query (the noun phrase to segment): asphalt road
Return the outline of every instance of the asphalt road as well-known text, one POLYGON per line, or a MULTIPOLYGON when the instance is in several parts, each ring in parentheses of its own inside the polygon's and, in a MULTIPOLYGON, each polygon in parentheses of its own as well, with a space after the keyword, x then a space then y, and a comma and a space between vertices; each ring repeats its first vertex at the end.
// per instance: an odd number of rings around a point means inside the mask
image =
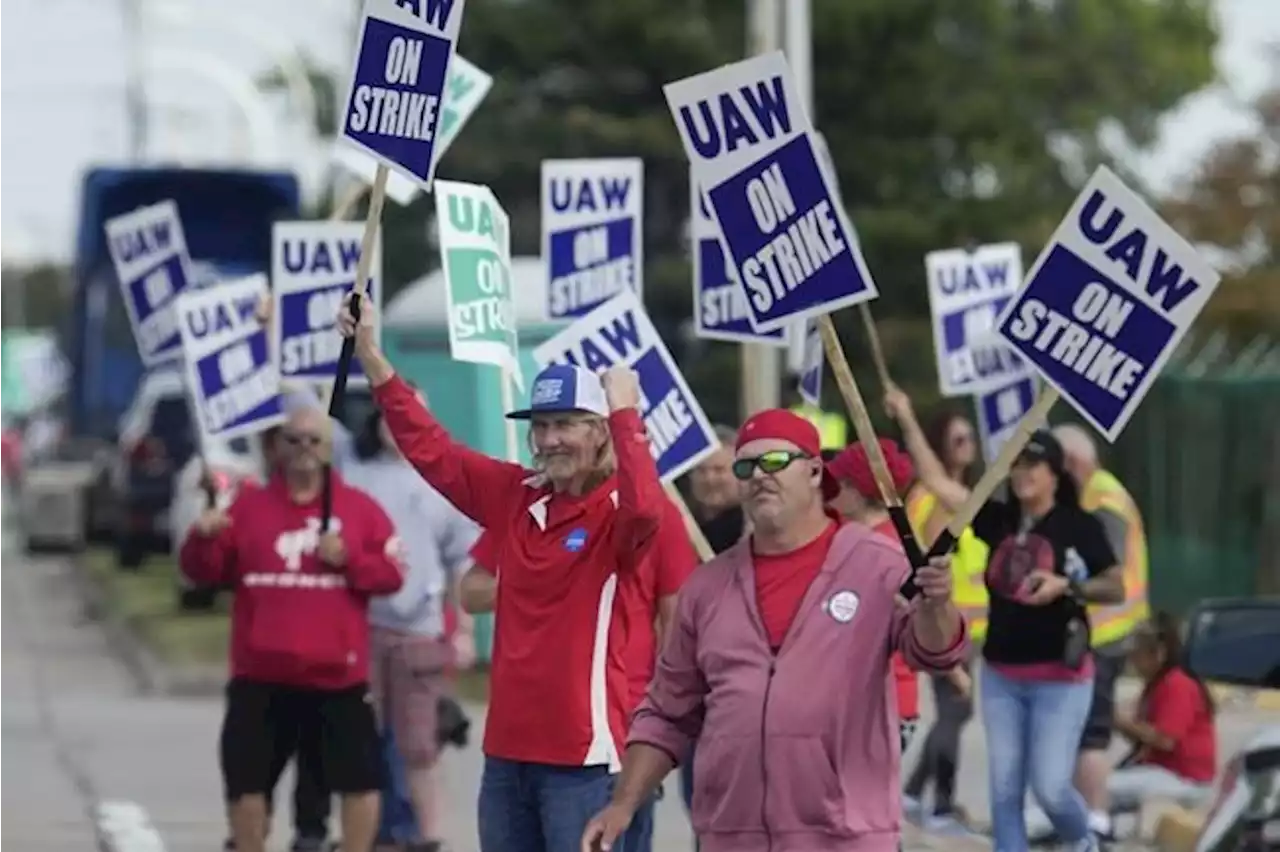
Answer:
MULTIPOLYGON (((110 654, 100 629, 87 615, 70 564, 62 558, 26 559, 6 548, 2 578, 3 796, 2 842, 24 852, 84 852, 98 847, 97 827, 112 822, 116 838, 128 837, 132 845, 119 848, 152 852, 211 852, 219 848, 224 833, 215 750, 221 707, 218 700, 140 696, 127 672, 110 654)), ((475 747, 464 752, 450 751, 445 758, 446 838, 454 852, 476 852, 474 800, 482 760, 475 747)), ((966 731, 959 789, 962 803, 980 818, 986 814, 985 758, 980 728, 972 724, 966 731)), ((665 852, 692 848, 689 829, 672 782, 671 794, 661 806, 655 848, 665 852)), ((1224 759, 1265 721, 1261 711, 1225 710, 1219 725, 1224 759)), ((907 848, 960 850, 965 844, 912 839, 907 848)), ((283 813, 276 823, 273 848, 285 849, 290 835, 283 813)))

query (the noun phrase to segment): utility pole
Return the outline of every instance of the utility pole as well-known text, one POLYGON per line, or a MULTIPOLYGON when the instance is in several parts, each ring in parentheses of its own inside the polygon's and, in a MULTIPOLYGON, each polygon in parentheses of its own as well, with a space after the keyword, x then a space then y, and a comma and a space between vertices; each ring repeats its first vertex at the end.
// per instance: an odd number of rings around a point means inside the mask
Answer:
POLYGON ((135 165, 141 164, 145 159, 148 147, 148 117, 144 81, 144 67, 143 56, 144 44, 140 4, 142 0, 120 0, 125 47, 126 76, 125 91, 125 108, 128 139, 129 159, 135 165))
MULTIPOLYGON (((811 17, 811 0, 784 0, 784 51, 793 75, 803 108, 814 128, 818 127, 813 92, 812 30, 811 17)), ((788 330, 788 346, 786 352, 786 363, 789 373, 798 373, 803 369, 804 353, 805 323, 799 323, 788 330)))
MULTIPOLYGON (((759 411, 778 406, 782 376, 780 354, 778 348, 756 344, 743 344, 741 348, 741 403, 743 420, 759 411)), ((796 0, 747 0, 747 52, 749 56, 772 52, 781 48, 781 5, 789 5, 796 0)))

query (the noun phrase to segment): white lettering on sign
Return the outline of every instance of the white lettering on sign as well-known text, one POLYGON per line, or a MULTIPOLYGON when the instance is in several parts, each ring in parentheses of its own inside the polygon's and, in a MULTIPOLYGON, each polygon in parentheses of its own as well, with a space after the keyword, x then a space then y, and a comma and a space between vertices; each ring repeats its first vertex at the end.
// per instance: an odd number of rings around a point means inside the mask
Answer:
POLYGON ((673 388, 655 405, 650 406, 647 399, 641 407, 646 413, 643 419, 650 439, 651 454, 655 460, 660 459, 696 422, 694 416, 678 388, 673 388))
POLYGON ((731 282, 720 286, 703 290, 701 294, 701 305, 704 324, 714 326, 749 319, 746 298, 741 287, 731 282))
MULTIPOLYGON (((784 298, 805 281, 848 250, 829 199, 824 198, 793 222, 783 231, 776 234, 771 241, 742 263, 743 280, 755 309, 761 313, 768 312, 777 300, 784 298)), ((779 215, 783 210, 776 204, 792 198, 788 190, 785 197, 767 196, 774 204, 771 215, 779 215)), ((777 170, 774 178, 786 187, 778 165, 773 165, 769 170, 777 170)))
POLYGON ((1034 298, 1025 298, 1009 325, 1009 333, 1020 341, 1027 342, 1119 399, 1127 400, 1144 366, 1111 342, 1119 336, 1133 309, 1132 302, 1098 282, 1092 282, 1084 287, 1073 303, 1071 316, 1065 316, 1034 298))
POLYGON ((294 375, 317 368, 323 365, 336 363, 339 359, 342 346, 342 337, 329 328, 319 331, 285 338, 281 342, 281 370, 286 375, 294 375))
POLYGON ((251 374, 238 380, 235 384, 207 398, 205 408, 211 432, 221 431, 229 425, 238 421, 277 396, 279 383, 271 368, 265 365, 251 374))
POLYGON ((224 387, 228 387, 253 372, 255 367, 254 358, 249 343, 245 341, 226 348, 218 354, 218 361, 219 373, 224 387))
POLYGON ((143 282, 143 289, 147 302, 152 309, 158 308, 173 296, 174 288, 172 280, 166 267, 162 266, 146 276, 143 282))
POLYGON ((635 257, 625 256, 593 267, 555 278, 550 284, 551 311, 556 315, 566 315, 581 305, 587 305, 606 300, 628 289, 634 289, 636 278, 635 257))
POLYGON ((420 71, 423 43, 419 40, 410 40, 397 35, 391 41, 388 47, 384 75, 387 82, 416 87, 420 71))
POLYGON ((336 288, 323 291, 317 291, 308 297, 306 308, 309 329, 313 331, 333 328, 336 324, 337 316, 345 296, 345 288, 336 288))
POLYGON ((455 305, 453 312, 453 325, 459 338, 464 339, 500 332, 508 333, 514 330, 514 317, 510 301, 502 298, 473 301, 455 305))
POLYGON ((1010 424, 1019 418, 1022 413, 1021 391, 1016 387, 1012 387, 998 392, 995 402, 997 417, 1000 424, 1010 424))

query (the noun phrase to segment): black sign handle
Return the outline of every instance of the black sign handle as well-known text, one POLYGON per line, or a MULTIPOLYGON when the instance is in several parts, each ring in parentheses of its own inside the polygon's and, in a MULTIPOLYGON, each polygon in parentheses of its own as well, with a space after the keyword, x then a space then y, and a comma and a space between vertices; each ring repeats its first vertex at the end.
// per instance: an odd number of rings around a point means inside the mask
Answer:
MULTIPOLYGON (((345 407, 345 394, 354 351, 355 340, 354 335, 343 340, 332 391, 329 401, 328 412, 329 419, 340 420, 345 407)), ((321 533, 328 532, 332 514, 332 461, 326 461, 323 467, 321 533)), ((357 324, 360 319, 360 301, 361 295, 357 289, 352 291, 350 303, 350 312, 357 324)))

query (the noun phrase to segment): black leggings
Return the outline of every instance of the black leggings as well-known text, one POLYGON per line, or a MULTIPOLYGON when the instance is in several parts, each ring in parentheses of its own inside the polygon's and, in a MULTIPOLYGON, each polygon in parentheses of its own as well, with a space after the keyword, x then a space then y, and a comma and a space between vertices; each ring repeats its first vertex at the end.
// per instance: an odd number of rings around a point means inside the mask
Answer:
POLYGON ((928 782, 932 779, 934 786, 934 814, 950 814, 954 808, 954 797, 962 730, 973 714, 973 702, 962 695, 946 676, 935 676, 931 678, 935 698, 936 720, 927 733, 921 755, 906 784, 905 791, 908 796, 920 799, 928 782))

